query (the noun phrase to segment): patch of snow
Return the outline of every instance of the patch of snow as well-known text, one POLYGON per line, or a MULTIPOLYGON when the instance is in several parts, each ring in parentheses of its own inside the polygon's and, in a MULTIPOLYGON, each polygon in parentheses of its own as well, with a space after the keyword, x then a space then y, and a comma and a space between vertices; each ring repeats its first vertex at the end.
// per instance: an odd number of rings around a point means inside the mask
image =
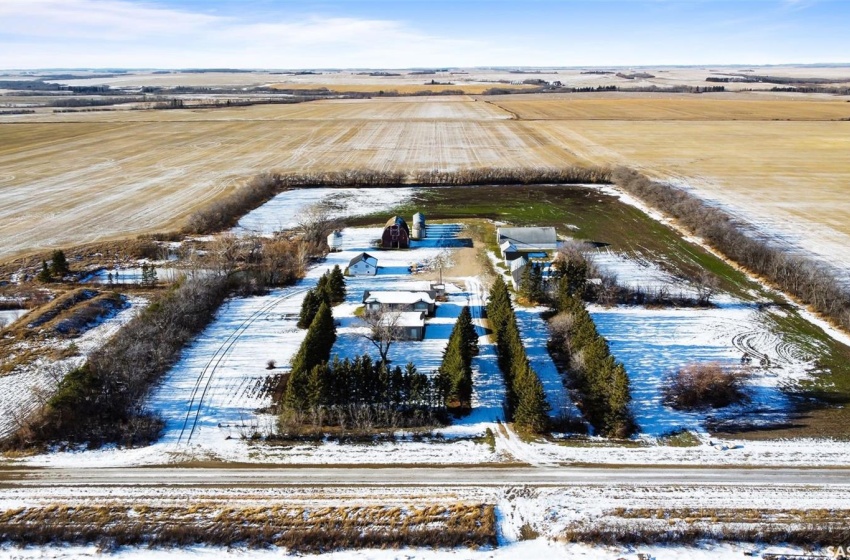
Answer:
POLYGON ((330 218, 343 218, 386 211, 409 201, 415 192, 414 187, 335 188, 309 188, 288 190, 276 196, 266 203, 245 215, 232 231, 237 234, 256 234, 267 235, 280 231, 297 227, 310 207, 319 205, 327 209, 330 218))
POLYGON ((633 399, 632 409, 642 435, 659 436, 677 429, 703 430, 707 417, 731 414, 747 416, 747 410, 758 410, 752 418, 782 420, 790 406, 788 398, 782 390, 783 386, 805 378, 813 366, 812 359, 771 332, 765 324, 763 315, 755 306, 739 303, 704 309, 649 309, 633 306, 604 307, 595 305, 588 308, 599 331, 608 341, 613 355, 624 364, 630 379, 633 399), (752 376, 748 383, 753 403, 726 412, 712 411, 690 412, 677 411, 665 405, 661 393, 666 375, 687 364, 715 362, 725 366, 737 366, 745 352, 753 356, 755 365, 747 367, 752 376), (759 356, 768 356, 770 367, 758 367, 759 356))
POLYGON ((30 310, 24 309, 12 309, 8 310, 0 310, 0 326, 5 325, 10 325, 26 314, 30 310))
POLYGON ((54 392, 59 382, 73 369, 82 365, 89 354, 100 347, 147 304, 146 300, 132 296, 128 301, 129 307, 110 317, 104 319, 77 338, 67 341, 63 346, 76 345, 79 355, 59 360, 51 360, 43 357, 24 367, 19 367, 0 378, 0 437, 8 436, 54 392))

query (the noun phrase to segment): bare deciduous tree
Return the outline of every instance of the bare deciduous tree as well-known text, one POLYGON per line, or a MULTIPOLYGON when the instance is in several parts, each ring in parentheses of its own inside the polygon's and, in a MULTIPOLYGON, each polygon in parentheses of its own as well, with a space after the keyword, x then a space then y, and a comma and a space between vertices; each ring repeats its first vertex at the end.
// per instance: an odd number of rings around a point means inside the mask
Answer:
POLYGON ((384 363, 389 363, 387 356, 390 348, 393 343, 401 339, 403 333, 402 329, 399 325, 401 314, 397 312, 392 312, 380 310, 368 311, 363 318, 364 322, 368 325, 369 331, 364 335, 377 349, 381 358, 384 363))
POLYGON ((719 285, 717 278, 706 271, 702 271, 696 279, 694 285, 697 292, 697 301, 698 305, 705 306, 709 305, 713 296, 715 295, 718 289, 719 285))

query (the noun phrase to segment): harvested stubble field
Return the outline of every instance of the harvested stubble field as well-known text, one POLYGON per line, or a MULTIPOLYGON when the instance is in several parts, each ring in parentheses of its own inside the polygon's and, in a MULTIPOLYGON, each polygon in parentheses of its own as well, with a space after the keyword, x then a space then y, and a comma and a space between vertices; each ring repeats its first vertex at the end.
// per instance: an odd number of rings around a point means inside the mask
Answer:
POLYGON ((393 92, 400 94, 416 94, 424 92, 454 92, 461 91, 466 94, 483 94, 492 89, 501 88, 515 90, 533 89, 538 86, 523 84, 502 84, 498 83, 480 84, 473 84, 458 82, 435 84, 421 83, 405 83, 397 81, 389 81, 385 83, 374 84, 344 83, 326 83, 322 84, 310 83, 281 83, 270 86, 275 89, 286 90, 312 90, 324 88, 334 92, 344 93, 357 92, 370 93, 393 92))
POLYGON ((363 168, 405 171, 497 166, 536 167, 582 164, 626 164, 655 176, 685 181, 703 194, 739 209, 749 220, 800 236, 808 249, 833 254, 850 243, 850 199, 843 195, 850 178, 850 120, 850 104, 839 98, 802 98, 764 99, 755 94, 703 95, 616 94, 609 96, 576 94, 555 96, 431 97, 327 101, 206 110, 134 111, 7 116, 0 119, 0 235, 4 240, 0 258, 37 249, 180 227, 188 214, 252 175, 267 170, 294 171, 363 168))

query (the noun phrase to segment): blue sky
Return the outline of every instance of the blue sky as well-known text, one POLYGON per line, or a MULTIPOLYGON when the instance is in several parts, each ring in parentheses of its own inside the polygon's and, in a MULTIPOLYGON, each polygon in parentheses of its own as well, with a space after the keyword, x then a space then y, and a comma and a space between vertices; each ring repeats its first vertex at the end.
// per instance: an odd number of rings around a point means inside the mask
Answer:
POLYGON ((440 66, 616 66, 700 64, 850 63, 850 0, 488 0, 299 1, 287 0, 0 0, 0 68, 92 67, 393 68, 440 66))

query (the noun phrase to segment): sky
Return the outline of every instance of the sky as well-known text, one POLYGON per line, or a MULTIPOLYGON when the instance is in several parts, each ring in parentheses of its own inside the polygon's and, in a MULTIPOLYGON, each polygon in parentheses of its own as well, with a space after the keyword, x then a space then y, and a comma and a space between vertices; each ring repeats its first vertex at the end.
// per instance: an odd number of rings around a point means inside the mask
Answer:
POLYGON ((380 0, 0 0, 0 68, 265 68, 269 69, 521 66, 607 66, 820 63, 850 63, 850 0, 380 0))

